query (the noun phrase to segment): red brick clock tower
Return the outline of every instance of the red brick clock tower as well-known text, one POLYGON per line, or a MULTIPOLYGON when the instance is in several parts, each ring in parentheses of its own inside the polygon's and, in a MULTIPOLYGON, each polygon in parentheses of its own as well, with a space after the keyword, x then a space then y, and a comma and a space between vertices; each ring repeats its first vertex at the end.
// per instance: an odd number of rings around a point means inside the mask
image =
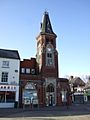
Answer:
POLYGON ((49 16, 49 15, 46 11, 43 16, 43 18, 41 24, 40 32, 36 39, 37 39, 37 49, 36 58, 31 58, 30 60, 24 59, 24 60, 20 62, 20 94, 19 96, 20 106, 23 106, 28 105, 29 107, 33 105, 33 106, 37 104, 39 106, 48 106, 63 105, 63 103, 65 103, 69 101, 67 96, 69 95, 70 91, 69 82, 67 79, 58 77, 58 52, 56 48, 56 35, 53 31, 49 16))
POLYGON ((42 76, 47 77, 47 76, 49 77, 53 77, 57 78, 58 76, 58 53, 56 49, 56 37, 57 37, 55 33, 53 32, 51 24, 48 13, 46 11, 43 16, 43 19, 41 25, 41 31, 38 37, 37 38, 37 62, 39 67, 39 71, 41 75, 42 73, 42 76))
POLYGON ((42 22, 41 25, 41 29, 40 33, 37 38, 37 57, 36 57, 39 69, 39 73, 45 80, 45 88, 46 88, 45 90, 47 106, 50 105, 56 105, 56 81, 58 77, 58 53, 56 49, 56 37, 57 37, 55 33, 53 31, 49 17, 49 15, 46 11, 43 16, 42 22))

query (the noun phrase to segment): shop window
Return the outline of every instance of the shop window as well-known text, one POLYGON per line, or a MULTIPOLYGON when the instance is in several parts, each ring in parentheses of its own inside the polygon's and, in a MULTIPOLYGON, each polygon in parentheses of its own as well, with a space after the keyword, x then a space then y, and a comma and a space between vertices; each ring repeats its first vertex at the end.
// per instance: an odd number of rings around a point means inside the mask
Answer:
POLYGON ((23 91, 23 96, 22 100, 23 98, 23 103, 26 104, 34 103, 32 104, 38 104, 38 100, 37 91, 34 83, 27 83, 23 91))

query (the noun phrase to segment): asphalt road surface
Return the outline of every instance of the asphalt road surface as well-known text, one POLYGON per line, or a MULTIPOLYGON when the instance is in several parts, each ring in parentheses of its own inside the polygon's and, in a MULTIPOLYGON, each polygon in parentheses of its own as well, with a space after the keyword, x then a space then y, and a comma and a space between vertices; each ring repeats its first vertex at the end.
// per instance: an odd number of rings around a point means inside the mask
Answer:
POLYGON ((71 106, 70 106, 67 108, 66 106, 62 107, 63 106, 57 107, 51 107, 47 108, 49 107, 41 108, 25 109, 0 109, 0 120, 90 120, 90 104, 75 104, 71 106))

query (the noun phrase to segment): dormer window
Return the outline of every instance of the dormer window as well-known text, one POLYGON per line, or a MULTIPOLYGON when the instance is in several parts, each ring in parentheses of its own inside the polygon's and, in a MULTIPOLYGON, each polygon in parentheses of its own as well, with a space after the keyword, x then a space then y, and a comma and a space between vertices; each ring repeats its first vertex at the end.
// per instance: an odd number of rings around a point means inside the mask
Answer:
POLYGON ((31 69, 31 74, 35 74, 35 69, 31 69))
POLYGON ((26 68, 26 74, 30 74, 30 68, 26 68))
POLYGON ((25 68, 21 68, 21 73, 25 74, 25 68))

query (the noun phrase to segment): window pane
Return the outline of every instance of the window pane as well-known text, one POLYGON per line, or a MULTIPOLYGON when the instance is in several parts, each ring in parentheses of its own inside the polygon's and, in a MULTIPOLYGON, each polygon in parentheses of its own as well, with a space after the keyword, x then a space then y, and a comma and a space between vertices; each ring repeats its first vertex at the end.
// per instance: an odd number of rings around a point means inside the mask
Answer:
POLYGON ((26 68, 26 73, 30 74, 28 73, 30 73, 30 69, 28 68, 26 68))
POLYGON ((52 58, 52 55, 51 52, 49 57, 52 58))
POLYGON ((47 53, 47 57, 49 58, 52 58, 52 53, 47 53))
POLYGON ((21 68, 21 73, 25 73, 25 68, 21 68))
POLYGON ((49 53, 47 53, 47 57, 49 57, 49 53))
POLYGON ((31 69, 31 73, 34 74, 35 74, 35 69, 31 69))
POLYGON ((4 82, 8 82, 8 72, 2 72, 2 77, 1 81, 4 82))
POLYGON ((3 61, 2 66, 3 67, 9 67, 9 61, 3 61))
POLYGON ((48 59, 47 61, 48 63, 46 64, 51 65, 53 64, 52 59, 48 59))
POLYGON ((61 94, 62 92, 62 102, 66 102, 67 101, 66 96, 66 91, 62 91, 61 94))

